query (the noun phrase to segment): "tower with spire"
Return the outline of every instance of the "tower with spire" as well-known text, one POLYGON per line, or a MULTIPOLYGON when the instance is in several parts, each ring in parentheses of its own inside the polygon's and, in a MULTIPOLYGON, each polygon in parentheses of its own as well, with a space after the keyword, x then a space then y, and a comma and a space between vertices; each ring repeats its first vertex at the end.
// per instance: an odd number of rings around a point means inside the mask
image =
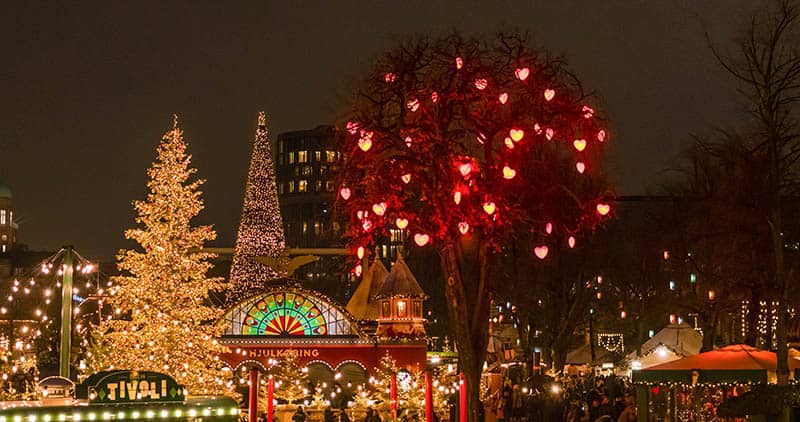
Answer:
POLYGON ((261 111, 258 116, 258 125, 252 151, 241 218, 234 250, 230 279, 231 289, 227 300, 232 303, 262 290, 269 280, 276 279, 280 275, 269 267, 256 261, 255 257, 270 257, 277 260, 285 248, 285 241, 276 185, 275 172, 267 130, 265 113, 261 111))
POLYGON ((378 303, 379 311, 376 335, 380 338, 406 338, 417 339, 425 337, 426 333, 424 326, 425 320, 423 316, 423 301, 428 298, 420 286, 415 277, 404 260, 401 252, 398 252, 397 259, 375 295, 374 300, 378 303))

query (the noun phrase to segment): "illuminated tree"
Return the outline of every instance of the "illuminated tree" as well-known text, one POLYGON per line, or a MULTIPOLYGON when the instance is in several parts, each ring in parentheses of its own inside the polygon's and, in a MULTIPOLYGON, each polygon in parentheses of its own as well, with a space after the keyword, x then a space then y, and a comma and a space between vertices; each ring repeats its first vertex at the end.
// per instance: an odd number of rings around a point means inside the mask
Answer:
POLYGON ((225 372, 220 361, 215 357, 222 349, 216 342, 214 324, 223 311, 210 304, 209 295, 225 287, 221 278, 207 278, 206 273, 211 267, 212 254, 197 251, 205 242, 215 238, 216 234, 211 226, 192 226, 191 221, 203 208, 200 187, 204 180, 189 180, 196 170, 189 167, 191 156, 186 154, 186 146, 175 116, 174 128, 165 134, 159 147, 157 160, 148 171, 150 191, 146 200, 133 202, 138 214, 136 221, 140 227, 125 231, 125 237, 136 241, 141 246, 140 250, 121 250, 118 255, 118 268, 126 275, 113 278, 114 287, 107 301, 114 310, 114 318, 102 322, 96 331, 94 351, 107 351, 90 359, 93 370, 118 369, 148 370, 168 373, 187 388, 190 394, 206 394, 227 392, 229 372, 225 372))
POLYGON ((479 379, 487 347, 489 306, 494 288, 493 258, 508 235, 516 231, 531 231, 530 258, 546 260, 559 245, 569 250, 610 213, 607 189, 600 176, 600 156, 608 136, 576 77, 567 71, 563 61, 528 47, 526 37, 502 35, 485 42, 456 35, 438 40, 423 39, 405 43, 381 57, 356 94, 342 147, 346 154, 339 197, 348 212, 350 245, 355 252, 388 238, 391 230, 407 230, 407 238, 419 247, 433 249, 439 254, 445 279, 448 310, 459 353, 459 366, 466 374, 471 422, 478 419, 479 379))
MULTIPOLYGON (((275 364, 270 371, 275 381, 275 398, 285 400, 291 404, 310 396, 313 392, 309 390, 309 380, 307 367, 300 365, 295 354, 288 353, 275 364)), ((266 397, 266 387, 262 387, 263 396, 266 397)))
POLYGON ((260 111, 258 119, 258 125, 252 153, 241 219, 236 242, 230 280, 231 286, 228 302, 234 302, 262 289, 268 281, 278 277, 278 273, 270 267, 258 262, 253 258, 260 257, 280 258, 285 246, 282 220, 278 200, 274 167, 272 159, 265 114, 260 111))

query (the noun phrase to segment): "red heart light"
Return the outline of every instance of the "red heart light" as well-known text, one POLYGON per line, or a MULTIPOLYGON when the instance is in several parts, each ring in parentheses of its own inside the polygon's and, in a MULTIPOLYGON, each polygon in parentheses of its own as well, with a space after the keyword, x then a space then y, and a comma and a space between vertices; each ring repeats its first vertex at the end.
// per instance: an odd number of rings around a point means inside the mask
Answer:
POLYGON ((463 59, 460 57, 456 57, 455 60, 455 64, 457 69, 461 69, 463 66, 463 59))
POLYGON ((437 92, 435 91, 431 93, 431 101, 434 103, 438 102, 439 96, 437 92))
POLYGON ((385 202, 380 202, 382 203, 373 204, 372 209, 375 214, 379 216, 383 216, 386 210, 386 206, 387 206, 385 202))
POLYGON ((606 134, 605 130, 600 130, 597 134, 597 140, 600 142, 604 142, 606 138, 606 134))
POLYGON ((605 216, 606 215, 610 212, 610 205, 601 203, 598 203, 596 207, 597 212, 601 215, 605 216))
POLYGON ((408 220, 404 218, 397 218, 395 222, 397 227, 402 230, 406 228, 408 225, 408 220))
POLYGON ((496 210, 496 206, 494 202, 485 202, 483 205, 483 209, 486 213, 490 215, 494 214, 496 210))
POLYGON ((417 245, 421 247, 424 246, 429 243, 430 239, 430 236, 426 234, 422 234, 418 233, 414 235, 414 240, 417 245))
POLYGON ((390 72, 385 74, 384 79, 386 83, 391 83, 395 81, 396 79, 396 75, 393 73, 390 72))
POLYGON ((552 232, 553 227, 552 223, 548 222, 545 227, 545 231, 547 234, 551 234, 552 232))
POLYGON ((462 235, 466 234, 469 230, 470 227, 468 223, 466 222, 460 222, 458 225, 459 230, 462 235))
POLYGON ((465 177, 469 175, 472 170, 472 164, 468 162, 466 163, 462 163, 459 167, 459 171, 461 175, 465 177))
POLYGON ((488 82, 487 79, 486 79, 480 78, 482 79, 476 79, 474 83, 475 87, 479 90, 483 90, 488 86, 488 82))
POLYGON ((584 105, 582 109, 582 111, 584 114, 584 118, 590 119, 589 118, 593 117, 595 110, 592 108, 588 106, 584 105))
POLYGON ((515 75, 519 80, 524 81, 528 78, 529 74, 529 69, 528 67, 525 67, 521 68, 517 68, 515 71, 515 75))
POLYGON ((418 99, 414 98, 415 99, 408 100, 406 104, 407 107, 410 111, 415 112, 419 109, 420 104, 418 99))
POLYGON ((581 139, 577 139, 573 141, 573 145, 576 150, 580 152, 581 151, 585 149, 587 144, 585 140, 581 139))
POLYGON ((410 173, 408 173, 401 176, 401 180, 406 184, 407 184, 411 181, 411 177, 412 177, 410 173))
POLYGON ((585 169, 585 163, 581 162, 577 162, 576 164, 576 168, 579 173, 582 174, 584 173, 585 169))
POLYGON ((499 97, 499 101, 501 104, 505 104, 508 100, 508 94, 506 93, 501 93, 499 97))
POLYGON ((363 259, 365 253, 365 249, 363 246, 359 246, 357 249, 357 253, 356 254, 358 258, 359 259, 363 259))
POLYGON ((509 132, 509 136, 516 142, 520 141, 524 136, 524 130, 516 128, 512 128, 509 132))
POLYGON ((346 187, 342 187, 339 192, 340 197, 344 200, 346 201, 347 200, 350 198, 351 193, 350 189, 346 187))
POLYGON ((541 245, 543 246, 537 246, 534 250, 535 254, 539 259, 543 259, 548 255, 549 249, 546 245, 541 245))
POLYGON ((544 96, 545 100, 549 102, 550 101, 555 97, 555 90, 551 89, 546 89, 544 92, 544 96))
POLYGON ((576 241, 575 237, 571 236, 568 239, 568 244, 569 248, 574 248, 576 243, 576 241))
POLYGON ((503 167, 503 177, 508 180, 513 179, 516 175, 516 171, 508 166, 503 167))
POLYGON ((514 144, 513 140, 509 137, 505 137, 504 139, 504 143, 507 148, 510 149, 514 149, 514 144))
POLYGON ((547 128, 545 131, 545 136, 547 140, 552 140, 553 136, 554 138, 554 130, 551 128, 547 128))
POLYGON ((456 191, 453 195, 453 198, 456 205, 460 204, 461 200, 461 193, 460 191, 456 191))

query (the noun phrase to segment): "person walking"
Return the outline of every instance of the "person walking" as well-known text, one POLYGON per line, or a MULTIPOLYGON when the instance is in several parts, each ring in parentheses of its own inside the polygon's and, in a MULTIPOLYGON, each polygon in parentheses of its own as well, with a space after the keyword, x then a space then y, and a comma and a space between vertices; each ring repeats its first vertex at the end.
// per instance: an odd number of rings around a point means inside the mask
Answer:
POLYGON ((292 422, 306 422, 307 416, 302 406, 298 406, 297 411, 293 414, 292 418, 292 422))

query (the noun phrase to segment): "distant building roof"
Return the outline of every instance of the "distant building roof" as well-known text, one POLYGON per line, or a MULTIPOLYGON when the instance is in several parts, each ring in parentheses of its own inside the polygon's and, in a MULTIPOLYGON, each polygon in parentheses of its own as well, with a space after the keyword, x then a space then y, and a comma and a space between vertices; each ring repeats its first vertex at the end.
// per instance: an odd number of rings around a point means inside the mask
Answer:
POLYGON ((8 186, 2 182, 0 182, 0 198, 5 199, 11 199, 13 198, 12 191, 9 186, 8 186))
POLYGON ((377 320, 380 314, 379 303, 375 300, 375 296, 382 286, 389 272, 377 257, 364 273, 361 281, 346 306, 347 310, 358 319, 363 320, 377 320))
POLYGON ((389 297, 416 297, 425 299, 427 296, 422 289, 411 271, 402 257, 402 254, 398 254, 398 258, 375 297, 379 299, 389 297))

